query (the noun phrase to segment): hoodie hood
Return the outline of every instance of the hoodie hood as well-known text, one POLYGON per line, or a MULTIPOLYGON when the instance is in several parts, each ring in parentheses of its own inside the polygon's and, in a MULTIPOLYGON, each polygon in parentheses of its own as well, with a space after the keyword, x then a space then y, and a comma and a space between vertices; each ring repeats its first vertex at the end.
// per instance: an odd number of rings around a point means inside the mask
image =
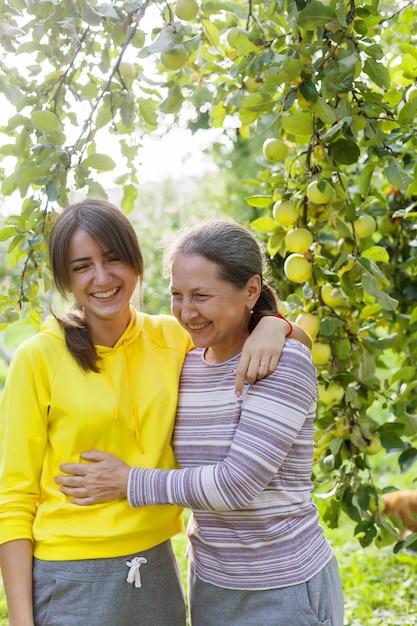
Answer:
MULTIPOLYGON (((99 365, 102 372, 106 377, 107 383, 109 387, 114 393, 116 398, 118 394, 118 384, 113 381, 114 372, 112 363, 117 355, 123 355, 125 376, 123 381, 126 385, 126 391, 132 399, 131 415, 134 425, 136 440, 140 449, 140 441, 138 408, 136 404, 133 400, 134 396, 134 365, 131 347, 141 334, 143 326, 143 318, 132 305, 130 306, 131 314, 129 323, 122 335, 113 347, 96 345, 96 349, 100 358, 99 365)), ((64 331, 56 319, 52 316, 48 316, 41 327, 41 333, 52 336, 62 342, 65 342, 64 331)), ((117 404, 114 409, 113 419, 117 421, 119 417, 117 404)))

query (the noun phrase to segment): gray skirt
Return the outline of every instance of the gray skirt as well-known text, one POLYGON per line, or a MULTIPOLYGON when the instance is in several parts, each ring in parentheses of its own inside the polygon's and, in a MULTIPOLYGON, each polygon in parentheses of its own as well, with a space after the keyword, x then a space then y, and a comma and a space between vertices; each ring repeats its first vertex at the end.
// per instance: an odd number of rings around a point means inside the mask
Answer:
POLYGON ((343 626, 343 594, 336 560, 334 555, 330 562, 310 580, 304 583, 276 589, 247 591, 221 588, 201 581, 190 568, 189 575, 189 600, 191 619, 191 626, 316 626, 343 626))
POLYGON ((35 558, 33 566, 34 620, 36 626, 186 626, 184 595, 178 568, 170 541, 166 541, 158 546, 142 552, 115 558, 65 561, 46 561, 35 558))

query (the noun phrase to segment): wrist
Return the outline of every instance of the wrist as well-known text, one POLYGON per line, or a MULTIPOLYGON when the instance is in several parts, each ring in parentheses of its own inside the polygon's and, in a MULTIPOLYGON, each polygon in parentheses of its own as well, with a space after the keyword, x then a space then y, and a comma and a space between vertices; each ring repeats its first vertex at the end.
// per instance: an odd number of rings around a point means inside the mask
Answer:
POLYGON ((293 327, 292 323, 281 314, 279 313, 277 313, 273 316, 279 318, 286 322, 289 328, 288 327, 288 331, 286 335, 286 338, 290 337, 293 331, 293 327))

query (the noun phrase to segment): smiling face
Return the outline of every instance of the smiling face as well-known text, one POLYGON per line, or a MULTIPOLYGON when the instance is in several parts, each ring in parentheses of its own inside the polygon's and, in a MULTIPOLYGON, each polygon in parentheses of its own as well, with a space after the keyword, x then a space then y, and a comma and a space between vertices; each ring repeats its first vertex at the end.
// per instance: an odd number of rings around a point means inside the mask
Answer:
POLYGON ((171 307, 174 315, 180 323, 189 333, 194 344, 198 347, 207 348, 206 357, 209 361, 218 362, 225 361, 239 352, 249 334, 248 326, 252 309, 259 296, 261 279, 256 274, 249 279, 245 287, 239 290, 234 286, 218 277, 219 269, 217 264, 198 254, 183 255, 179 253, 173 260, 171 267, 171 307))
POLYGON ((104 249, 83 228, 77 227, 71 236, 68 247, 67 257, 70 279, 70 289, 75 299, 84 309, 87 324, 94 342, 112 346, 122 334, 129 322, 130 316, 129 303, 136 286, 138 278, 134 269, 117 257, 113 251, 104 249))

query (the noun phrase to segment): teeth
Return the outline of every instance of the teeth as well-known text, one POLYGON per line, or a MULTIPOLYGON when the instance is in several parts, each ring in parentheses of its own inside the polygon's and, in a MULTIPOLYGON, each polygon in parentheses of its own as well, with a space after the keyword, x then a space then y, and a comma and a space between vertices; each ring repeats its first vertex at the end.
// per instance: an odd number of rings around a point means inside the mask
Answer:
POLYGON ((110 297, 116 294, 119 290, 119 288, 115 288, 113 289, 105 292, 101 292, 93 294, 92 294, 95 298, 100 299, 105 299, 110 297))
POLYGON ((192 330, 197 330, 205 328, 207 325, 208 327, 208 323, 203 323, 205 324, 194 325, 190 325, 189 323, 189 328, 192 330))

